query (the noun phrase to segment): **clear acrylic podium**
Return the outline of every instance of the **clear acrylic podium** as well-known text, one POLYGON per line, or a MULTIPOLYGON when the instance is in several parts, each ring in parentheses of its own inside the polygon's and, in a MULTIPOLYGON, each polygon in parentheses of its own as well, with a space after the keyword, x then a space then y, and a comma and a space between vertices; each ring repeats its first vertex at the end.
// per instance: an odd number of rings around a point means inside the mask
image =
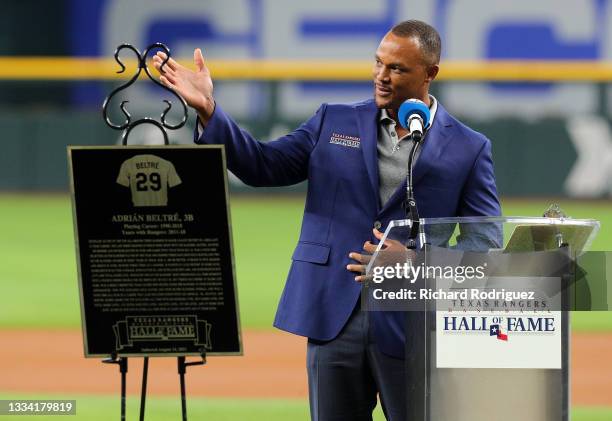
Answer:
POLYGON ((420 219, 417 253, 407 252, 400 244, 406 244, 412 226, 408 220, 391 221, 366 270, 367 279, 362 294, 362 310, 405 312, 407 399, 409 421, 557 421, 569 419, 570 327, 569 310, 580 308, 576 303, 579 287, 576 260, 589 247, 599 228, 599 221, 564 218, 497 217, 420 219), (421 290, 436 291, 446 294, 436 299, 418 296, 421 290), (421 276, 409 271, 399 271, 407 261, 421 276), (416 291, 410 300, 410 289, 416 291))

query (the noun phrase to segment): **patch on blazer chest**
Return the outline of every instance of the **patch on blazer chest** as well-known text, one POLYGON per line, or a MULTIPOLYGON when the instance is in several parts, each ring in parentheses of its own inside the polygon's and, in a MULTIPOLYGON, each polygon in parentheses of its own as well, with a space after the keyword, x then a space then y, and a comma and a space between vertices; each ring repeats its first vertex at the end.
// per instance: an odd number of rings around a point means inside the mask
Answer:
POLYGON ((351 136, 334 132, 333 132, 330 138, 329 143, 338 145, 346 147, 360 148, 360 138, 355 136, 351 136))

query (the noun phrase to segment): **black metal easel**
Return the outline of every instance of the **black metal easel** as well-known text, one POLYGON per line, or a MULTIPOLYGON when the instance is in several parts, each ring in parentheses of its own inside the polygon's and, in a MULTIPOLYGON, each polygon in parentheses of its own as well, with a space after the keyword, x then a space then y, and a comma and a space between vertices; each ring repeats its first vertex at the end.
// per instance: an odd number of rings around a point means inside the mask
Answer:
POLYGON ((154 78, 149 69, 146 60, 150 52, 156 49, 162 49, 167 56, 160 67, 160 72, 165 73, 164 68, 166 64, 170 59, 170 51, 167 46, 161 43, 151 44, 142 54, 130 44, 121 44, 116 50, 114 55, 115 59, 121 68, 117 73, 122 73, 127 69, 119 57, 121 50, 128 49, 136 54, 138 62, 138 68, 130 80, 112 91, 103 104, 103 117, 108 126, 116 130, 123 130, 122 141, 123 146, 127 145, 127 139, 132 129, 141 124, 152 124, 160 129, 163 133, 165 146, 169 144, 166 129, 175 130, 184 126, 188 118, 187 105, 184 99, 171 89, 162 84, 154 78), (172 107, 172 103, 167 100, 163 100, 167 106, 161 114, 160 121, 147 117, 142 118, 132 122, 132 117, 126 108, 127 100, 122 101, 119 106, 121 110, 126 117, 126 121, 120 124, 116 124, 111 121, 108 115, 108 108, 113 97, 119 92, 134 84, 143 70, 152 82, 171 93, 179 100, 183 108, 183 116, 180 122, 176 124, 171 124, 166 121, 166 116, 172 107))
MULTIPOLYGON (((203 349, 201 356, 202 360, 198 361, 187 362, 185 356, 181 356, 177 357, 177 363, 180 382, 181 407, 182 417, 182 421, 187 421, 186 393, 185 377, 187 366, 206 365, 206 355, 203 349)), ((126 421, 126 385, 128 366, 128 357, 118 357, 115 353, 110 358, 102 360, 103 363, 110 364, 117 364, 120 370, 121 376, 121 421, 126 421)), ((139 418, 140 421, 144 421, 146 402, 146 395, 148 376, 148 372, 149 356, 143 357, 143 373, 141 389, 141 396, 139 418)))
MULTIPOLYGON (((123 130, 122 143, 126 147, 129 134, 136 126, 143 124, 151 124, 157 127, 162 131, 164 139, 164 145, 169 145, 166 129, 175 130, 184 126, 188 116, 186 101, 175 92, 162 84, 153 77, 148 67, 146 60, 150 52, 158 48, 165 52, 166 58, 160 67, 160 72, 164 74, 164 67, 170 58, 170 50, 162 43, 151 44, 142 54, 132 44, 121 44, 116 50, 114 56, 121 69, 116 73, 122 73, 127 69, 119 57, 121 50, 128 49, 136 54, 138 61, 138 66, 137 70, 128 82, 113 90, 103 103, 103 117, 108 126, 116 130, 123 130), (180 102, 183 108, 183 116, 180 122, 176 124, 171 124, 166 121, 166 116, 173 106, 169 100, 164 100, 167 106, 162 113, 159 121, 149 117, 145 117, 134 121, 126 108, 127 100, 122 101, 119 106, 126 119, 122 124, 114 124, 108 115, 108 109, 113 96, 135 83, 143 70, 150 80, 157 85, 173 94, 180 102)), ((206 353, 203 347, 201 351, 201 361, 186 362, 186 356, 178 356, 178 372, 180 380, 180 385, 182 416, 182 421, 187 421, 185 375, 187 366, 198 365, 204 365, 206 361, 206 353)), ((126 383, 128 367, 128 358, 115 353, 108 359, 102 360, 103 363, 119 365, 121 376, 121 421, 126 421, 126 383)), ((148 374, 149 356, 143 356, 143 370, 140 407, 140 421, 144 420, 148 374)))
POLYGON ((111 358, 102 360, 103 363, 111 364, 115 364, 119 365, 121 376, 121 421, 125 421, 126 417, 126 380, 128 368, 128 362, 127 357, 121 357, 117 358, 117 355, 112 355, 111 358))

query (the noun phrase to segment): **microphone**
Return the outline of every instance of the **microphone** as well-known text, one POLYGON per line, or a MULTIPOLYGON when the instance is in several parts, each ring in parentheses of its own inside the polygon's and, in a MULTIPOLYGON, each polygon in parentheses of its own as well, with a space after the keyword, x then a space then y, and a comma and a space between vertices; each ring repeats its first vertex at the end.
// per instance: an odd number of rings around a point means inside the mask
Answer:
POLYGON ((425 130, 430 126, 430 111, 427 105, 422 101, 418 99, 408 99, 403 102, 398 111, 398 118, 401 126, 409 131, 409 136, 413 141, 418 142, 422 140, 425 130))

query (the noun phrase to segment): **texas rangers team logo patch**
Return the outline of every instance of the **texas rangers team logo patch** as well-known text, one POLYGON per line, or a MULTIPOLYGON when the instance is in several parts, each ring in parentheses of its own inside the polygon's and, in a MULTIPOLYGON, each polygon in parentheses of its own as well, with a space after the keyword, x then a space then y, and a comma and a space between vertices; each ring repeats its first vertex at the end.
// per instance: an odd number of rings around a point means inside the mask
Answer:
POLYGON ((329 144, 336 144, 347 147, 360 148, 360 138, 337 133, 334 132, 330 138, 329 144))

